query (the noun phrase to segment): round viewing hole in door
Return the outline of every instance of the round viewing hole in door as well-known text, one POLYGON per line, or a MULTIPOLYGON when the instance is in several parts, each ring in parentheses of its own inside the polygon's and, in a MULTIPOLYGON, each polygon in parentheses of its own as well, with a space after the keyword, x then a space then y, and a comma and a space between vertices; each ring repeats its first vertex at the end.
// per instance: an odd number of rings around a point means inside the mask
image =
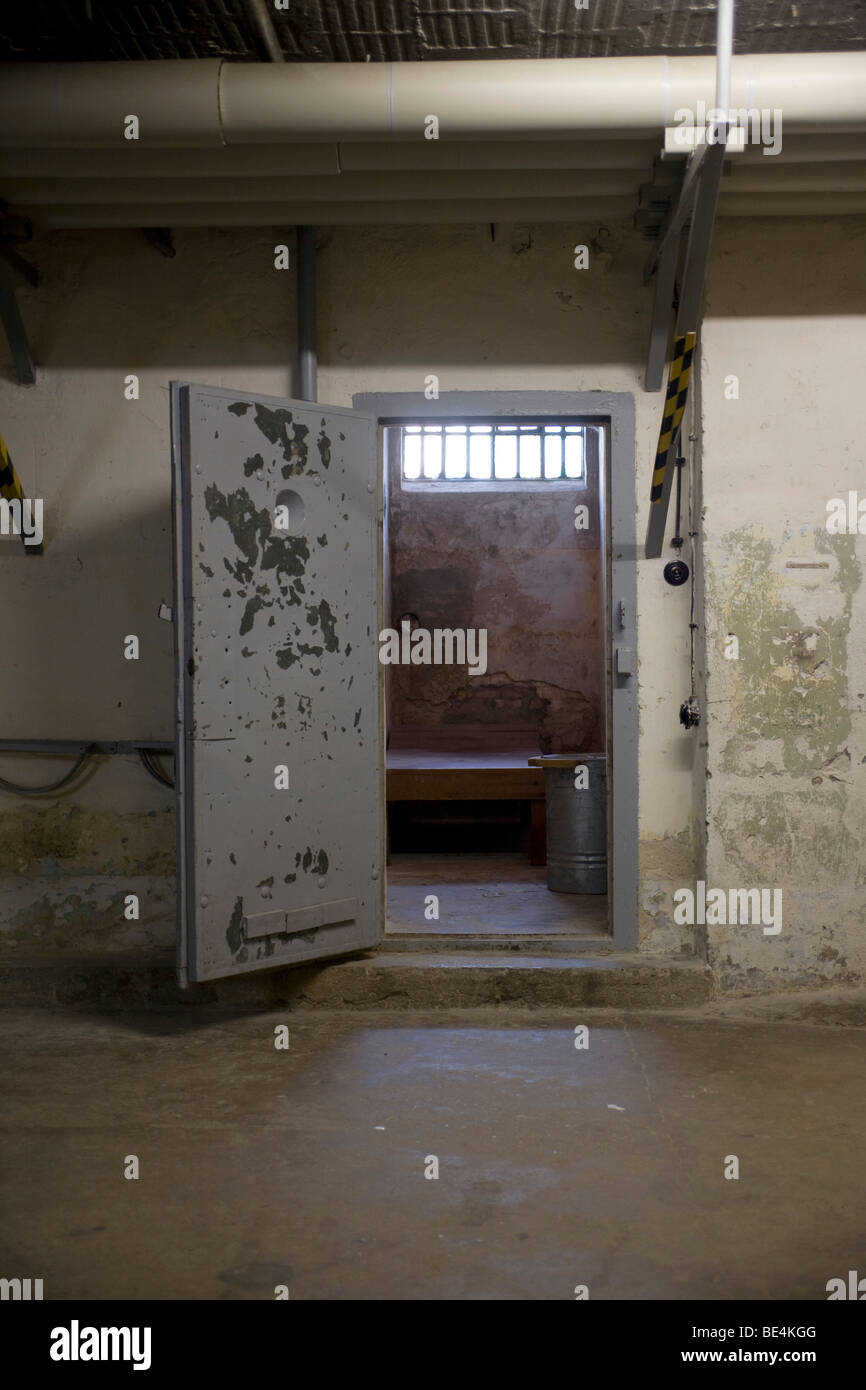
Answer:
POLYGON ((278 492, 274 508, 273 529, 276 534, 284 536, 301 534, 305 517, 305 505, 300 495, 288 488, 278 492))

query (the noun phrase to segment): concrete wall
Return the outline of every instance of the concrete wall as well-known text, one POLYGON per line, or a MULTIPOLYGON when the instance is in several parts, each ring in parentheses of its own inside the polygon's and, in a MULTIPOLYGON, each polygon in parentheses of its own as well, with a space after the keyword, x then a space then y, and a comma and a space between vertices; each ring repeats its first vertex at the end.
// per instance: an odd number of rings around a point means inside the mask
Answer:
MULTIPOLYGON (((843 978, 858 971, 857 844, 856 738, 862 650, 853 640, 861 593, 855 541, 827 542, 828 571, 784 571, 786 556, 818 549, 826 493, 856 485, 862 446, 852 421, 863 392, 841 348, 861 331, 859 223, 839 221, 722 223, 714 249, 703 359, 710 722, 695 732, 680 728, 677 709, 688 693, 689 589, 665 586, 659 561, 638 563, 640 718, 640 928, 645 951, 707 949, 726 988, 762 988, 773 979, 843 978), (703 757, 712 773, 706 875, 724 886, 768 882, 771 871, 786 884, 785 926, 779 938, 756 938, 754 927, 709 933, 673 922, 672 892, 702 872, 703 757), (816 627, 822 650, 798 704, 802 663, 784 633, 816 627), (732 623, 764 644, 736 667, 719 656, 720 633, 732 623), (740 372, 740 403, 725 402, 717 387, 726 372, 740 372), (795 709, 804 727, 789 735, 783 723, 795 709), (808 857, 816 844, 829 859, 819 871, 808 857)), ((19 295, 40 371, 34 388, 0 384, 0 424, 28 492, 46 498, 46 553, 25 558, 18 542, 0 540, 3 732, 8 737, 171 738, 172 719, 171 633, 156 613, 170 589, 168 382, 174 377, 290 395, 294 304, 292 273, 273 270, 273 234, 240 231, 178 232, 176 258, 167 260, 135 234, 55 234, 33 247, 44 283, 19 295), (141 637, 141 660, 124 662, 123 637, 141 637), (124 377, 139 374, 140 400, 124 400, 124 377)), ((441 390, 536 388, 629 391, 635 395, 639 536, 643 531, 662 398, 641 391, 651 295, 640 280, 645 245, 629 226, 615 226, 585 272, 573 269, 573 246, 594 240, 597 226, 529 228, 424 228, 340 229, 324 234, 320 255, 320 399, 347 406, 359 391, 423 391, 425 375, 437 373, 441 390)), ((113 759, 98 767, 81 792, 34 804, 0 794, 0 928, 21 951, 171 944, 171 798, 132 761, 113 759), (122 920, 122 896, 151 879, 139 922, 122 920)), ((47 781, 42 766, 3 755, 2 776, 47 781)))
MULTIPOLYGON (((294 312, 292 276, 273 272, 273 237, 213 234, 185 240, 175 259, 166 259, 137 234, 58 235, 37 242, 31 252, 44 277, 42 287, 19 295, 39 373, 35 387, 15 386, 5 355, 0 392, 0 426, 26 492, 46 499, 44 555, 26 556, 18 539, 0 537, 0 582, 5 596, 0 621, 0 650, 4 652, 0 726, 7 738, 171 739, 173 719, 172 630, 157 614, 172 590, 168 384, 172 376, 286 392, 287 326, 294 312), (124 660, 124 638, 131 633, 140 637, 140 660, 124 660), (132 372, 140 378, 139 400, 126 400, 124 380, 132 372), (223 378, 222 361, 233 364, 223 378)), ((80 789, 54 797, 24 800, 0 792, 0 947, 30 952, 172 949, 174 926, 174 815, 172 794, 150 778, 134 756, 94 760, 80 789), (140 895, 140 918, 125 918, 125 897, 140 895)), ((0 775, 20 783, 52 782, 70 765, 68 759, 22 758, 0 754, 0 775)))
POLYGON ((587 447, 587 480, 581 488, 465 492, 401 489, 398 450, 392 451, 389 524, 394 622, 405 612, 415 614, 421 628, 481 628, 487 632, 487 672, 469 676, 466 668, 444 665, 394 667, 392 674, 392 725, 479 724, 536 731, 541 751, 596 751, 604 749, 604 661, 597 451, 587 447), (586 529, 574 529, 575 504, 585 504, 590 516, 586 529))
POLYGON ((718 229, 703 346, 703 430, 708 669, 708 831, 706 883, 721 888, 763 886, 782 889, 782 931, 765 935, 762 928, 718 923, 707 927, 708 954, 722 988, 738 991, 862 980, 866 963, 866 729, 866 599, 863 534, 828 535, 827 501, 855 490, 866 500, 866 393, 862 384, 866 334, 866 221, 808 218, 757 228, 751 223, 723 222, 718 229))

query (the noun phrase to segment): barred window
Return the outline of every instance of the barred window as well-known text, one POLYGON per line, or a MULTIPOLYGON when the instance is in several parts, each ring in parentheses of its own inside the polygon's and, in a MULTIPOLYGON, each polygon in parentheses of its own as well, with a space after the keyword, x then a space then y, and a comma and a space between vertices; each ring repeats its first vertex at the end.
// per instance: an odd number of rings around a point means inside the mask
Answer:
POLYGON ((464 487, 509 484, 519 488, 523 484, 567 483, 586 485, 585 428, 582 424, 554 423, 522 420, 518 423, 480 422, 406 424, 401 427, 401 478, 407 485, 433 488, 461 483, 464 487))

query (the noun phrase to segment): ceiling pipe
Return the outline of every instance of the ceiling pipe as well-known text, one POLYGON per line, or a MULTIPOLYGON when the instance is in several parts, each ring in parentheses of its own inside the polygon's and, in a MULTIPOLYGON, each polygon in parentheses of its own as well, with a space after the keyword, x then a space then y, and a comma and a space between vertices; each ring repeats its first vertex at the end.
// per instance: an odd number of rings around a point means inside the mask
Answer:
MULTIPOLYGON (((301 224, 296 228, 297 261, 296 276, 297 298, 297 339, 298 395, 302 400, 317 401, 316 300, 316 227, 301 224)), ((270 60, 278 64, 284 63, 284 56, 265 0, 243 0, 244 9, 257 31, 263 46, 270 60)), ((260 188, 263 181, 269 184, 274 180, 259 181, 258 189, 250 189, 249 180, 239 194, 245 201, 257 191, 261 194, 268 190, 260 188)), ((271 190, 272 195, 281 191, 278 187, 271 190)))
POLYGON ((722 195, 761 192, 769 195, 791 193, 816 194, 824 192, 866 192, 866 165, 862 162, 851 164, 834 164, 826 163, 790 165, 770 171, 765 166, 772 161, 766 160, 763 166, 753 164, 732 169, 730 176, 723 180, 722 195))
POLYGON ((270 62, 284 62, 285 58, 278 38, 266 0, 242 0, 243 9, 257 33, 260 42, 270 62))
POLYGON ((735 0, 718 0, 717 17, 716 70, 716 109, 724 113, 725 125, 723 139, 727 131, 727 118, 730 107, 731 77, 731 67, 733 52, 734 18, 735 0))
POLYGON ((299 396, 300 400, 317 401, 316 302, 316 227, 309 225, 299 225, 297 229, 297 300, 299 396))
MULTIPOLYGON (((129 114, 138 116, 141 142, 149 147, 247 145, 318 142, 424 140, 429 116, 437 116, 439 141, 498 139, 574 139, 585 131, 604 138, 640 138, 672 125, 678 108, 713 107, 714 57, 630 57, 624 58, 488 60, 359 64, 313 63, 234 64, 215 60, 164 60, 126 63, 0 64, 0 143, 6 148, 84 147, 117 149, 129 114)), ((732 58, 730 107, 782 110, 786 130, 866 130, 866 52, 745 55, 732 58)))
MULTIPOLYGON (((161 227, 283 226, 287 224, 352 225, 429 225, 433 223, 453 223, 526 222, 527 204, 525 198, 507 199, 487 199, 318 202, 314 204, 280 202, 245 204, 237 202, 139 205, 90 204, 47 207, 40 211, 39 226, 48 229, 91 229, 161 227)), ((533 221, 585 221, 626 218, 634 211, 634 194, 629 197, 550 199, 536 199, 531 203, 533 221)))
MULTIPOLYGON (((100 178, 149 179, 175 176, 191 179, 228 176, 249 177, 335 176, 361 172, 409 172, 430 173, 487 170, 588 169, 642 171, 648 169, 659 150, 658 137, 639 141, 467 142, 395 142, 391 144, 297 144, 189 149, 126 148, 113 150, 79 149, 0 149, 0 178, 100 178)), ((862 138, 863 155, 866 159, 866 138, 862 138)))
POLYGON ((298 203, 391 199, 519 198, 632 195, 641 174, 637 171, 516 170, 512 171, 445 172, 428 175, 420 172, 347 174, 338 179, 322 178, 231 177, 149 179, 10 179, 3 182, 2 193, 8 204, 32 209, 45 205, 98 203, 135 204, 227 201, 236 197, 239 201, 298 203))
MULTIPOLYGON (((636 141, 551 141, 419 142, 367 143, 226 147, 211 149, 0 149, 0 180, 151 180, 170 178, 185 179, 193 186, 200 180, 211 178, 251 178, 336 177, 354 173, 426 173, 522 170, 625 170, 647 174, 659 149, 658 136, 636 141)), ((737 168, 756 163, 768 171, 792 164, 837 163, 866 160, 866 134, 837 134, 831 140, 819 135, 789 135, 786 130, 780 155, 771 159, 764 157, 762 146, 748 144, 732 163, 737 168)))
MULTIPOLYGON (((332 226, 419 225, 503 222, 524 223, 531 209, 531 222, 570 222, 582 225, 600 220, 630 218, 636 200, 632 197, 582 198, 538 198, 528 204, 525 198, 343 202, 242 204, 236 201, 223 203, 155 204, 144 209, 141 204, 117 205, 86 204, 48 207, 40 211, 39 224, 44 229, 98 229, 156 227, 279 227, 298 222, 332 226)), ((722 191, 717 212, 718 216, 819 216, 866 213, 866 192, 788 193, 741 193, 722 191)))
MULTIPOLYGON (((268 143, 286 138, 287 132, 300 139, 424 138, 429 116, 438 118, 438 139, 491 138, 573 138, 575 130, 658 130, 674 123, 676 110, 704 101, 709 108, 714 98, 714 58, 622 58, 497 60, 352 65, 348 76, 345 64, 305 64, 256 72, 250 65, 224 64, 220 74, 220 110, 227 143, 268 143)), ((759 55, 732 60, 729 101, 732 107, 782 108, 787 123, 866 122, 866 53, 825 55, 803 54, 759 55)))

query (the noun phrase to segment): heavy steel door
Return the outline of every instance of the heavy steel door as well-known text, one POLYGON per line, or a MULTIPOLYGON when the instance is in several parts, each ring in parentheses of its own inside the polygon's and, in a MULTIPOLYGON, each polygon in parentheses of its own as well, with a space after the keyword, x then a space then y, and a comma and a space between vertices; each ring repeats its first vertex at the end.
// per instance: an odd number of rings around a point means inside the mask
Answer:
POLYGON ((380 941, 384 916, 384 783, 378 650, 380 493, 375 421, 356 411, 173 382, 172 435, 174 496, 179 904, 179 979, 198 981, 345 953, 380 941))

